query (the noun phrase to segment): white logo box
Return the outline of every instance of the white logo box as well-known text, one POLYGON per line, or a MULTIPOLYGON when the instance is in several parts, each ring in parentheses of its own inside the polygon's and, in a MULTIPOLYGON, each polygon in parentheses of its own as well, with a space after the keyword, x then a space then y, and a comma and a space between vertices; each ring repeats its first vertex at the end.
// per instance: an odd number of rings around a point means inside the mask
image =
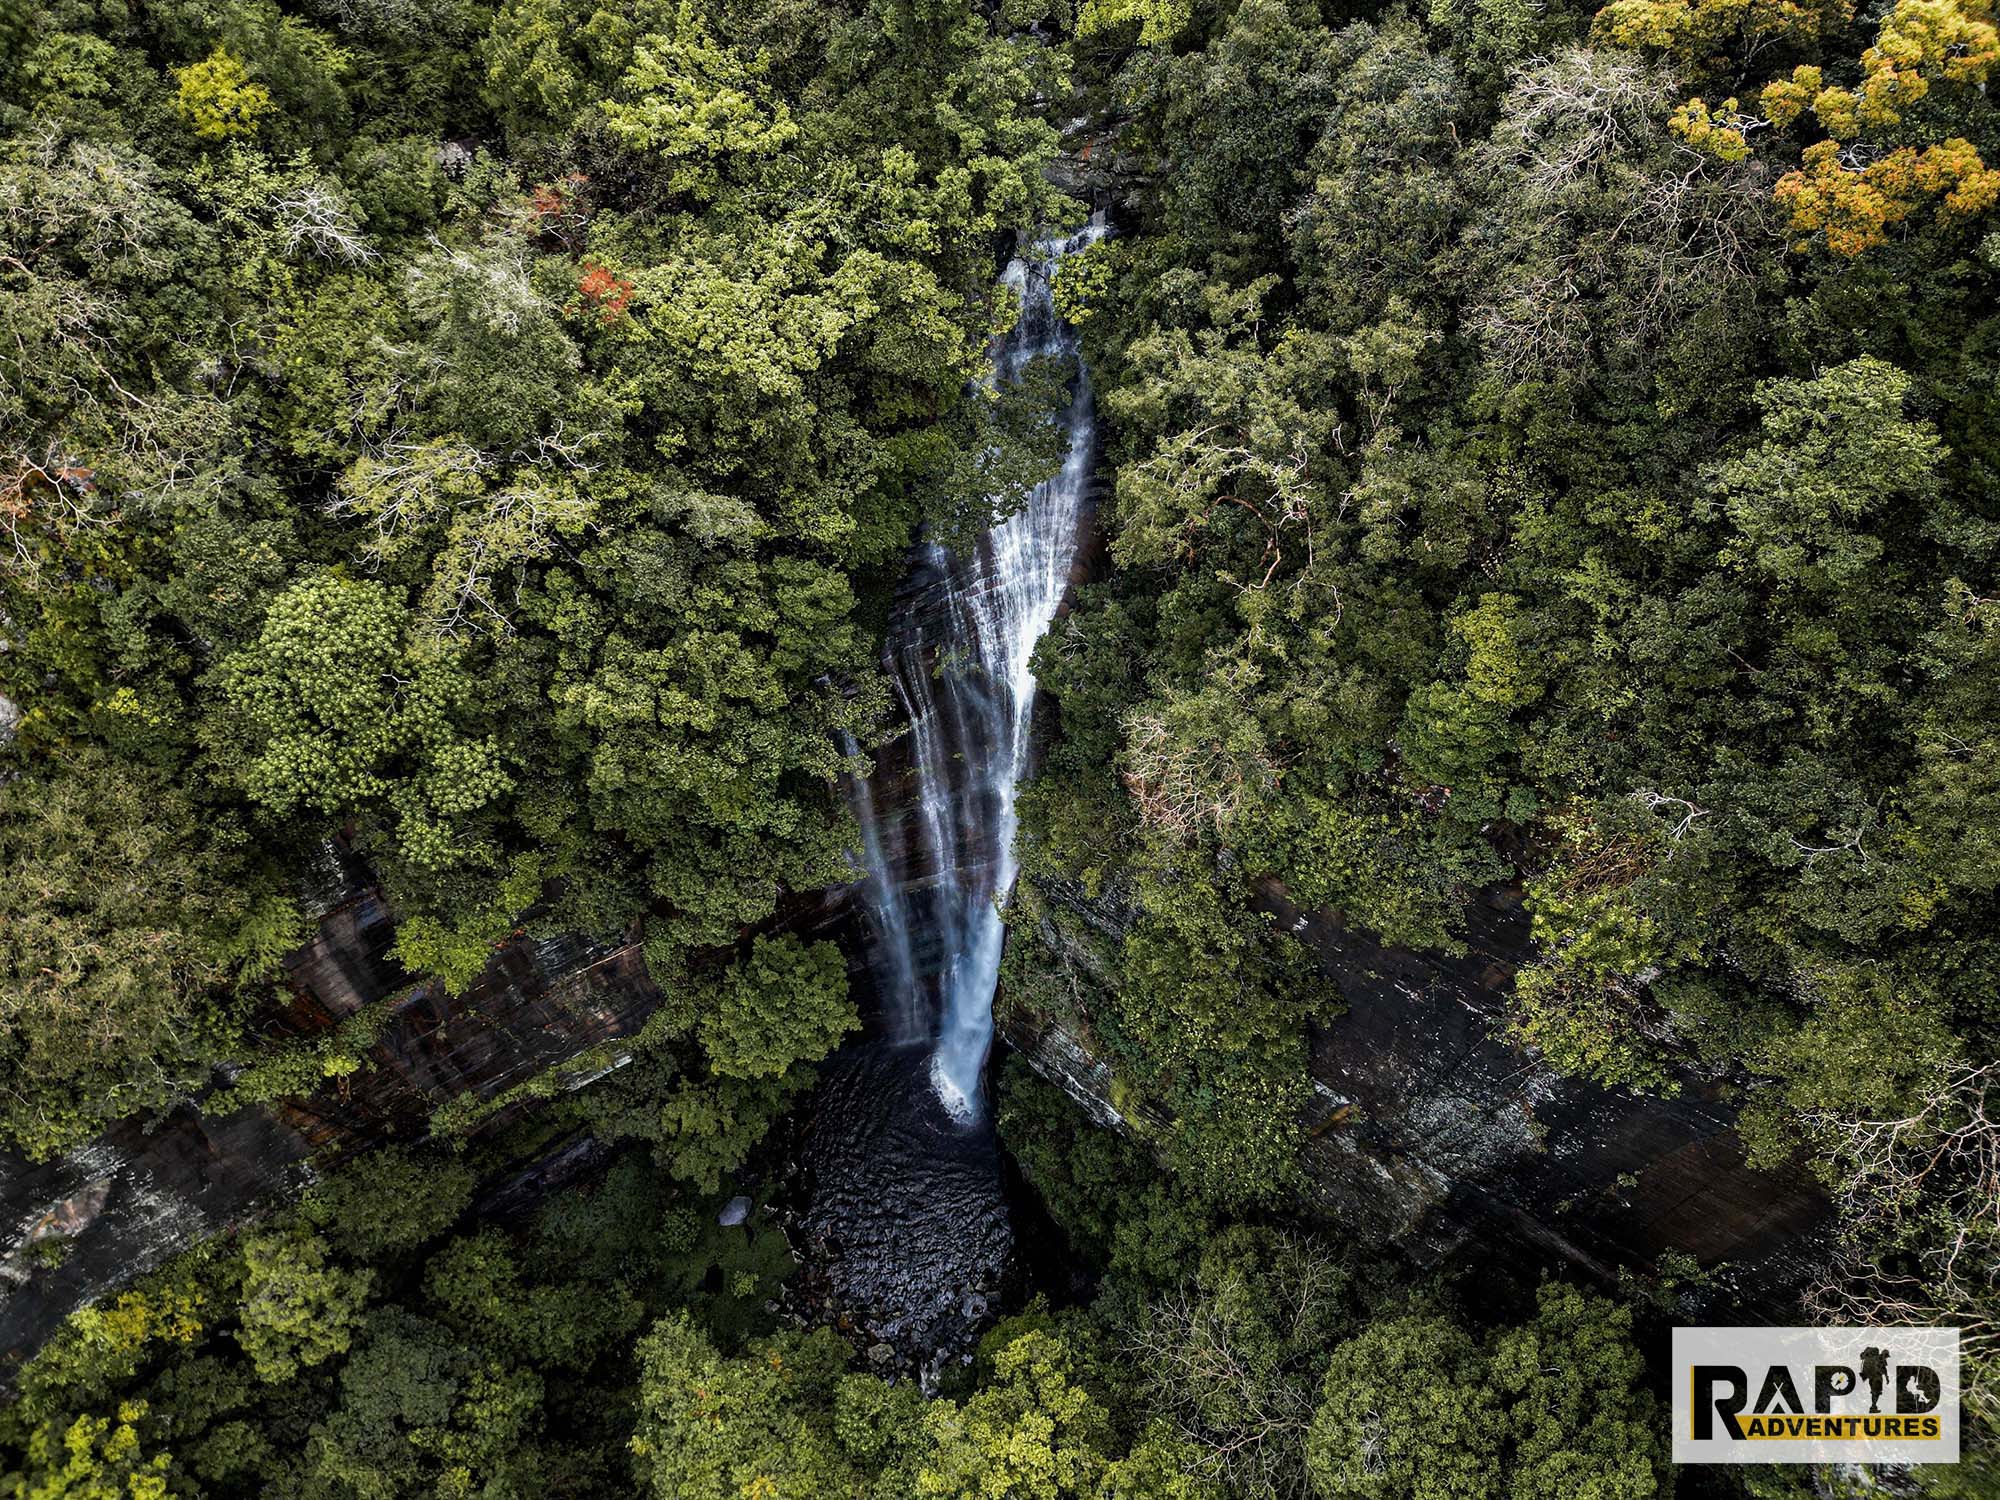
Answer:
POLYGON ((1957 1463, 1960 1443, 1959 1329, 1953 1328, 1685 1327, 1672 1330, 1673 1460, 1679 1464, 1852 1462, 1957 1463))

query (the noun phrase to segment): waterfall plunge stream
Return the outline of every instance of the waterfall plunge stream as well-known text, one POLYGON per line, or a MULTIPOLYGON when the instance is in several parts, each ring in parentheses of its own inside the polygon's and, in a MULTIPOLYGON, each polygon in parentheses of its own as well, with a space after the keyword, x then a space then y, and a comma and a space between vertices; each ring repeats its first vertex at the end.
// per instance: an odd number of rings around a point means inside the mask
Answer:
POLYGON ((871 961, 893 1037, 906 1043, 934 1039, 931 1078, 948 1111, 962 1122, 977 1117, 1004 932, 1001 911, 1018 874, 1014 845, 1017 787, 1027 771, 1035 687, 1031 656, 1062 602, 1075 557, 1094 456, 1094 407, 1073 334, 1055 311, 1051 287, 1059 260, 1102 237, 1093 226, 1061 241, 1043 242, 1007 267, 1002 282, 1019 297, 1019 320, 995 354, 995 380, 1017 382, 1032 360, 1054 356, 1075 366, 1073 398, 1061 418, 1069 442, 1063 467, 961 556, 933 542, 922 547, 917 567, 934 575, 938 606, 909 612, 891 638, 885 661, 908 722, 918 797, 913 818, 885 823, 877 809, 885 800, 866 782, 852 787, 851 806, 860 825, 871 923, 871 961))
POLYGON ((981 1099, 1004 932, 1000 908, 1015 882, 1016 787, 1029 770, 1034 648, 1060 607, 1076 557, 1095 454, 1092 400, 1072 335, 1055 313, 1050 288, 1058 261, 1102 236, 1097 228, 1037 246, 1007 267, 1003 281, 1019 295, 1019 320, 994 352, 995 381, 1017 382, 1032 360, 1053 355, 1073 370, 1072 399, 1059 420, 1069 443, 1063 467, 965 551, 921 545, 901 589, 884 659, 906 727, 878 752, 873 776, 848 788, 859 831, 858 952, 877 1002, 870 1034, 827 1059, 801 1120, 798 1153, 804 1269, 798 1294, 817 1319, 830 1320, 930 1381, 946 1362, 969 1359, 972 1336, 1021 1269, 996 1132, 981 1099))

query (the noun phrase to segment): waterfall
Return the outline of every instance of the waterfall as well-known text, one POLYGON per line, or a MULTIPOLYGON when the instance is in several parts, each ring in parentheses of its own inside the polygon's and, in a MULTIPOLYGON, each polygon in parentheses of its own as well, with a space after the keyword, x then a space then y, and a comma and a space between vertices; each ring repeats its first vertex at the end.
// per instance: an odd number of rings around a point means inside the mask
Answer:
MULTIPOLYGON (((884 992, 889 1004, 890 1039, 900 1044, 921 1040, 924 1034, 907 908, 892 881, 871 785, 865 778, 851 777, 848 786, 849 803, 862 833, 861 859, 868 910, 874 926, 877 963, 888 967, 884 992)), ((843 754, 851 760, 859 757, 859 747, 850 733, 842 731, 840 741, 843 754)))
POLYGON ((884 660, 909 726, 907 752, 915 785, 914 807, 904 819, 884 821, 877 810, 894 802, 862 781, 850 785, 850 803, 861 829, 871 927, 871 963, 896 1040, 934 1039, 931 1079, 944 1105, 961 1121, 977 1116, 1003 939, 1001 907, 1015 883, 1016 788, 1026 773, 1035 687, 1030 656, 1061 604, 1074 559, 1094 456, 1094 405, 1072 332, 1056 313, 1050 291, 1060 259, 1102 237, 1096 225, 1063 240, 1043 242, 1007 267, 1002 282, 1019 296, 1019 320, 994 353, 995 380, 1017 382, 1030 361, 1052 355, 1075 364, 1072 400, 1059 420, 1069 440, 1063 467, 961 556, 932 541, 921 545, 914 566, 931 581, 921 602, 901 615, 884 660))

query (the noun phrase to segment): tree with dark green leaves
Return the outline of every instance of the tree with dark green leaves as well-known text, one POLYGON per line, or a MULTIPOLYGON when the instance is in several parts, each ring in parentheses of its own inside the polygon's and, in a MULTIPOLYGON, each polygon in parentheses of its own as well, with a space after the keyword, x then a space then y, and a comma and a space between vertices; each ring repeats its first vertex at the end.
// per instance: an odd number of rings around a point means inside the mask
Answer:
POLYGON ((1533 1321, 1494 1332, 1484 1347, 1446 1316, 1419 1311, 1376 1321, 1334 1351, 1307 1443, 1308 1464, 1317 1494, 1384 1500, 1427 1500, 1459 1495, 1591 1496, 1601 1500, 1638 1500, 1669 1493, 1660 1407, 1642 1387, 1643 1363, 1630 1341, 1630 1312, 1569 1287, 1544 1286, 1533 1321))

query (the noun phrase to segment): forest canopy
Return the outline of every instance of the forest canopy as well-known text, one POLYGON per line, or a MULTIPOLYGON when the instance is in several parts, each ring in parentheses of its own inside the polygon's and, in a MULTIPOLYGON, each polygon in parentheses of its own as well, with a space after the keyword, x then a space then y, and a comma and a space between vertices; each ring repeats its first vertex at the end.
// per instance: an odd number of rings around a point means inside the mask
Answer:
POLYGON ((220 1109, 332 1076, 270 1055, 282 957, 306 939, 305 871, 330 840, 363 862, 397 916, 399 963, 456 994, 521 934, 637 942, 664 1001, 622 1070, 548 1111, 621 1152, 609 1175, 514 1225, 485 1222, 458 1157, 395 1153, 71 1322, 0 1425, 13 1494, 667 1495, 1356 1496, 1667 1494, 1672 1486, 1632 1325, 1656 1314, 1552 1281, 1488 1309, 1446 1279, 1413 1286, 1295 1218, 1310 1040, 1341 997, 1259 900, 1269 888, 1398 948, 1455 952, 1482 891, 1519 897, 1532 941, 1506 998, 1505 1037, 1536 1065, 1608 1090, 1668 1095, 1695 1079, 1734 1106, 1754 1165, 1805 1164, 1841 1214, 1816 1317, 1966 1325, 1974 1419, 2000 1419, 2000 498, 2000 29, 1988 0, 1339 3, 1317 0, 0 0, 0 1146, 38 1162, 192 1099, 220 1109), (1096 1290, 1002 1323, 964 1384, 929 1406, 771 1314, 781 1255, 761 1229, 721 1234, 710 1201, 857 1021, 838 952, 771 928, 787 901, 852 879, 840 785, 894 729, 880 651, 895 585, 920 534, 962 542, 1054 468, 1047 381, 995 388, 986 356, 1017 313, 995 274, 1017 242, 1082 220, 1050 168, 1114 220, 1053 290, 1090 366, 1104 432, 1101 560, 1037 655, 1048 751, 1025 791, 1003 1005, 1067 1025, 1107 1067, 1150 1152, 1061 1126, 1059 1101, 1017 1075, 1002 1095, 1007 1138, 1096 1290), (1597 1370, 1613 1396, 1592 1428, 1541 1372, 1556 1359, 1597 1370))
POLYGON ((0 1040, 34 1089, 7 1093, 0 1136, 39 1155, 197 1086, 207 1066, 245 1053, 257 989, 299 925, 285 910, 314 841, 339 833, 366 860, 403 916, 404 962, 462 988, 528 914, 541 931, 642 936, 657 979, 676 983, 688 952, 731 945, 780 900, 843 878, 839 735, 871 732, 882 702, 873 662, 887 590, 919 522, 964 527, 1040 474, 1047 444, 1011 397, 973 390, 989 335, 1011 317, 991 274, 1001 240, 1070 213, 1041 175, 1057 141, 1034 101, 1066 86, 1061 53, 953 6, 645 5, 602 11, 587 25, 535 0, 497 6, 15 6, 4 68, 0 291, 11 336, 0 356, 3 689, 19 710, 6 797, 32 817, 6 833, 8 899, 22 903, 0 1040), (84 869, 105 849, 136 868, 157 848, 182 864, 96 888, 84 869))

